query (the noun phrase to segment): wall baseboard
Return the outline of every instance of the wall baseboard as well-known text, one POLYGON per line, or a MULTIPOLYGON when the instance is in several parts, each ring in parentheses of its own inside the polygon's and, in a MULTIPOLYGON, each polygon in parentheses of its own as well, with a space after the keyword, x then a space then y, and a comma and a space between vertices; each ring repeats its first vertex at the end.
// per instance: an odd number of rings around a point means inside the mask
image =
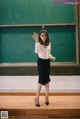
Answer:
MULTIPOLYGON (((29 66, 31 67, 27 66, 29 67, 26 66, 24 67, 0 67, 0 76, 21 76, 26 75, 24 76, 32 75, 33 76, 38 75, 37 68, 36 66, 29 66)), ((65 66, 51 66, 51 70, 50 75, 53 75, 51 76, 56 75, 80 75, 80 66, 79 65, 77 66, 67 66, 63 65, 65 66)))
MULTIPOLYGON (((37 94, 34 92, 0 92, 0 96, 35 96, 37 94)), ((75 96, 80 96, 80 92, 51 92, 50 91, 49 96, 72 96, 70 95, 75 96)), ((40 95, 43 96, 45 95, 45 92, 41 92, 40 95)))

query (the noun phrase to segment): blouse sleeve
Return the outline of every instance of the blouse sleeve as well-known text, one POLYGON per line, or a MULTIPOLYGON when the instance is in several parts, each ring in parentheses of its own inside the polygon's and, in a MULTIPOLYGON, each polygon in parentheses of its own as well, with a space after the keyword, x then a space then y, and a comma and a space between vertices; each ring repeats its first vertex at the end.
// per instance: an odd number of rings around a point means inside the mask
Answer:
MULTIPOLYGON (((50 52, 49 57, 50 59, 55 60, 56 58, 55 57, 51 55, 51 54, 50 52)), ((50 51, 51 53, 51 42, 49 45, 50 51)))
POLYGON ((35 53, 39 53, 39 51, 40 47, 39 49, 40 45, 38 41, 36 44, 35 42, 35 53))

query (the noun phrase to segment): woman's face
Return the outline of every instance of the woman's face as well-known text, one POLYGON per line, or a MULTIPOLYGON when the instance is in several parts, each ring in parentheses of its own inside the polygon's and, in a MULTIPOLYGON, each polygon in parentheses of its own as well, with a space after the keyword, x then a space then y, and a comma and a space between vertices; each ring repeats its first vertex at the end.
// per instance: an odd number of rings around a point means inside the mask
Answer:
POLYGON ((44 32, 40 34, 40 38, 41 38, 43 42, 45 42, 47 38, 47 36, 44 32))

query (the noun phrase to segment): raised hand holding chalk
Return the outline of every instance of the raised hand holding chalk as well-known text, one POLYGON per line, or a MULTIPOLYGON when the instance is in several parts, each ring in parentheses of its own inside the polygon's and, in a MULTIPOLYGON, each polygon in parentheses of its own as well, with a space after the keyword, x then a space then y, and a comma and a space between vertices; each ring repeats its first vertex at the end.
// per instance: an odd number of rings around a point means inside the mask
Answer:
POLYGON ((39 38, 38 34, 34 32, 33 36, 32 36, 35 41, 38 42, 39 38))

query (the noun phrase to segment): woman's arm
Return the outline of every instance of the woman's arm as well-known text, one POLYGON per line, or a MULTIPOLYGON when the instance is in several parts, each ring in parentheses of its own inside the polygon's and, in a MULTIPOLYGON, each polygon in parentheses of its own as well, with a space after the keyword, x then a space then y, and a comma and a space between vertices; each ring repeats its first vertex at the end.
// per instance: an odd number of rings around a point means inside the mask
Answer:
POLYGON ((51 59, 55 61, 57 59, 55 57, 50 54, 49 57, 51 59))
POLYGON ((39 49, 40 45, 39 42, 35 42, 35 53, 39 53, 40 47, 39 49))
POLYGON ((38 34, 34 32, 34 33, 32 37, 35 41, 36 42, 38 42, 39 38, 38 34))
POLYGON ((35 53, 38 53, 39 51, 39 41, 38 43, 39 38, 38 34, 34 32, 33 36, 32 37, 35 41, 35 53))
MULTIPOLYGON (((55 57, 51 55, 51 53, 49 54, 49 58, 55 61, 57 59, 55 57)), ((51 44, 51 43, 49 43, 49 46, 51 52, 51 44)))

